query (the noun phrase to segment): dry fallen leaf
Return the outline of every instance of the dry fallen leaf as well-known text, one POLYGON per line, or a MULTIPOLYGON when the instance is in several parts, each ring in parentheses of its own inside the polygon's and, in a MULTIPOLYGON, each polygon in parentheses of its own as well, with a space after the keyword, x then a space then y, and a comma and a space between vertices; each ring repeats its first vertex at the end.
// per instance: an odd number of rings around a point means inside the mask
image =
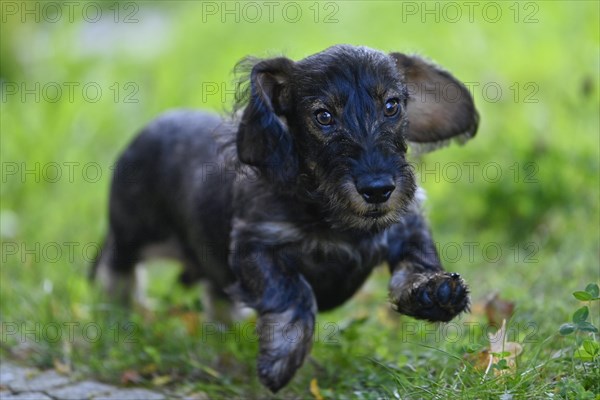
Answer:
POLYGON ((493 365, 502 365, 501 360, 505 360, 505 367, 502 369, 495 369, 495 375, 501 375, 514 372, 516 365, 516 357, 522 353, 523 349, 521 344, 514 342, 508 342, 506 336, 506 320, 504 319, 501 327, 496 333, 488 335, 490 342, 489 359, 485 374, 486 376, 493 365))
POLYGON ((140 373, 145 376, 148 376, 153 374, 158 370, 158 366, 154 363, 150 363, 150 364, 145 365, 140 369, 140 373))
POLYGON ((200 326, 200 321, 199 314, 195 312, 183 312, 179 316, 183 322, 187 332, 190 335, 198 335, 198 330, 200 326))
POLYGON ((499 327, 504 319, 508 319, 512 316, 514 309, 514 303, 505 300, 500 298, 499 294, 496 292, 490 295, 487 299, 484 306, 484 310, 489 324, 495 327, 499 327))
POLYGON ((320 391, 317 380, 316 378, 313 378, 310 383, 310 391, 313 396, 314 396, 315 400, 324 400, 324 399, 321 394, 320 391))
POLYGON ((132 384, 137 384, 143 381, 142 377, 137 371, 133 370, 125 370, 121 375, 121 382, 123 385, 132 384))
POLYGON ((60 360, 55 358, 53 362, 54 367, 57 372, 64 375, 69 375, 71 372, 71 367, 69 363, 65 363, 60 360))
POLYGON ((159 376, 155 376, 152 380, 152 384, 155 386, 163 386, 171 382, 172 381, 172 377, 169 375, 157 375, 159 376))
POLYGON ((468 353, 464 355, 463 359, 470 361, 474 368, 479 371, 483 371, 487 369, 489 363, 490 355, 489 349, 484 349, 476 353, 468 353))

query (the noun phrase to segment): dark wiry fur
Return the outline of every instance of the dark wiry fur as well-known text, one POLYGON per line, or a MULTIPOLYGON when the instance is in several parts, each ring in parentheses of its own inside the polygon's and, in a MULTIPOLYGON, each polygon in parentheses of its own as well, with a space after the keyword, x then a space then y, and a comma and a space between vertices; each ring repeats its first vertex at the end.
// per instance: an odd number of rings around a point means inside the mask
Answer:
POLYGON ((468 91, 448 73, 420 59, 396 53, 388 54, 362 47, 336 46, 297 62, 282 57, 252 61, 246 91, 240 90, 241 104, 233 122, 225 122, 217 116, 199 111, 176 111, 165 114, 147 126, 120 157, 110 194, 110 227, 104 250, 94 269, 112 295, 126 300, 133 270, 147 248, 158 243, 170 243, 171 254, 184 262, 183 282, 209 281, 217 288, 257 310, 260 344, 258 371, 260 380, 275 392, 291 379, 310 349, 316 312, 341 305, 359 289, 374 267, 386 261, 391 268, 390 301, 398 312, 433 321, 447 321, 468 308, 467 288, 459 275, 444 273, 426 222, 421 214, 413 172, 406 160, 407 141, 431 145, 457 137, 473 137, 479 120, 468 91), (432 84, 451 85, 462 95, 450 101, 443 94, 427 99, 432 84), (315 114, 326 108, 335 122, 329 125, 318 124, 315 114), (303 334, 296 340, 286 339, 285 332, 291 328, 303 334), (398 104, 397 114, 384 115, 385 104, 398 104))

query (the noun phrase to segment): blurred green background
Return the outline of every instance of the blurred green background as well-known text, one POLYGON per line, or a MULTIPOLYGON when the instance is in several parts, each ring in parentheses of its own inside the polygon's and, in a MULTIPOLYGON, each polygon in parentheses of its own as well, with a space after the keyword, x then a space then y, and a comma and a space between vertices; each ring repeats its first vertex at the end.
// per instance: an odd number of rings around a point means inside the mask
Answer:
MULTIPOLYGON (((283 55, 297 60, 339 42, 420 54, 444 66, 471 88, 482 121, 476 138, 463 147, 453 146, 413 159, 428 197, 427 209, 446 269, 460 272, 472 286, 473 313, 462 320, 485 325, 487 321, 481 306, 493 292, 515 305, 514 325, 534 327, 533 341, 526 345, 518 374, 510 380, 481 379, 480 372, 464 366, 463 355, 487 344, 484 328, 456 341, 419 335, 403 341, 406 324, 415 324, 419 333, 431 326, 386 313, 386 271, 379 271, 356 298, 340 309, 320 316, 320 324, 336 323, 336 341, 316 341, 312 358, 281 396, 310 397, 309 382, 316 378, 325 397, 427 397, 463 395, 484 398, 506 392, 531 398, 570 393, 597 394, 598 360, 590 381, 590 368, 571 358, 574 343, 555 335, 558 328, 579 305, 569 294, 599 280, 599 210, 599 3, 595 1, 481 2, 324 1, 320 2, 17 2, 1 2, 0 70, 1 88, 1 282, 2 355, 40 366, 68 365, 71 372, 118 382, 124 371, 139 370, 143 383, 185 393, 207 393, 208 397, 266 395, 254 376, 255 341, 202 339, 203 312, 194 295, 173 286, 178 266, 167 262, 153 266, 150 292, 156 306, 152 313, 136 313, 129 318, 137 325, 135 344, 107 338, 50 341, 41 330, 34 340, 21 340, 22 325, 74 322, 108 324, 94 300, 96 293, 86 280, 88 265, 106 229, 106 208, 111 169, 117 155, 144 124, 166 109, 180 107, 209 109, 227 113, 234 99, 231 69, 241 57, 283 55)), ((516 329, 518 341, 533 331, 516 329)))

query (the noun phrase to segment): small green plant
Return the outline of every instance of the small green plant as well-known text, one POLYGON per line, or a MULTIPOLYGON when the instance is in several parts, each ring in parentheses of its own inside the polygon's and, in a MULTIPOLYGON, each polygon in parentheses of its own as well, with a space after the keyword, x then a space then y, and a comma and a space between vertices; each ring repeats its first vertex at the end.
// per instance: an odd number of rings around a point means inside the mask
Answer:
POLYGON ((559 333, 564 336, 575 334, 577 346, 573 357, 585 362, 592 362, 597 360, 600 355, 600 346, 597 335, 599 331, 590 318, 590 308, 592 302, 600 300, 599 293, 600 295, 599 285, 591 283, 586 286, 585 291, 577 291, 572 294, 579 301, 588 302, 588 305, 581 307, 574 312, 572 318, 572 322, 563 324, 559 329, 559 333))

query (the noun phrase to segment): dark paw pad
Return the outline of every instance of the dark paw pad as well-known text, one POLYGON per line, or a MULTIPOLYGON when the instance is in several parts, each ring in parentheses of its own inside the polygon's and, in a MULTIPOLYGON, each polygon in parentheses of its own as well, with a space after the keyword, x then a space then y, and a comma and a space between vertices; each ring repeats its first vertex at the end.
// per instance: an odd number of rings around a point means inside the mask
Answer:
POLYGON ((405 296, 400 296, 395 304, 397 311, 412 316, 416 318, 428 320, 434 322, 440 321, 445 322, 449 321, 461 312, 468 310, 469 302, 468 289, 465 283, 459 275, 455 273, 443 273, 429 276, 424 279, 417 285, 412 287, 405 296))

